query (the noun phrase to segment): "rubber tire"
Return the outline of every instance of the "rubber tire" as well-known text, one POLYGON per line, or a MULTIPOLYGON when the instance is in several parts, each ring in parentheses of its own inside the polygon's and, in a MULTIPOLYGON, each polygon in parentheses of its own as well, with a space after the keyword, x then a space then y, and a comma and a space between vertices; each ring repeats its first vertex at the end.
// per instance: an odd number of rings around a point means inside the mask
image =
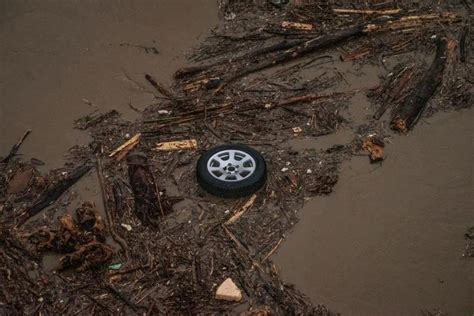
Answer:
POLYGON ((201 187, 211 194, 221 197, 228 198, 237 198, 247 196, 255 192, 265 184, 267 177, 267 172, 266 163, 262 155, 254 149, 243 145, 235 144, 229 144, 227 145, 222 145, 211 148, 200 157, 197 163, 196 174, 197 172, 197 180, 201 187), (247 178, 241 181, 229 182, 222 181, 211 175, 207 168, 207 164, 210 158, 216 153, 224 150, 237 150, 245 152, 251 156, 255 160, 256 166, 255 172, 247 178))

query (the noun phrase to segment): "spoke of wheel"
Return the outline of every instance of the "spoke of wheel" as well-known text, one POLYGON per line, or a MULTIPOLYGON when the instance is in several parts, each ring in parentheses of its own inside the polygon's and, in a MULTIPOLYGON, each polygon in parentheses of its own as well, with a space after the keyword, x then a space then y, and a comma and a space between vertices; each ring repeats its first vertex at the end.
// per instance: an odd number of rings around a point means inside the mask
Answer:
POLYGON ((217 172, 215 171, 222 173, 223 173, 223 171, 221 167, 209 167, 210 171, 213 173, 217 172))
POLYGON ((223 173, 219 176, 218 177, 219 179, 226 180, 227 176, 227 174, 225 173, 223 173))
POLYGON ((249 157, 245 157, 241 162, 242 165, 245 165, 243 164, 250 162, 253 166, 252 161, 249 157))
POLYGON ((232 164, 235 165, 237 161, 236 162, 235 156, 236 152, 233 150, 231 150, 227 153, 229 153, 229 160, 227 162, 232 164))
POLYGON ((214 158, 219 164, 219 167, 221 167, 226 163, 221 157, 217 156, 214 158))

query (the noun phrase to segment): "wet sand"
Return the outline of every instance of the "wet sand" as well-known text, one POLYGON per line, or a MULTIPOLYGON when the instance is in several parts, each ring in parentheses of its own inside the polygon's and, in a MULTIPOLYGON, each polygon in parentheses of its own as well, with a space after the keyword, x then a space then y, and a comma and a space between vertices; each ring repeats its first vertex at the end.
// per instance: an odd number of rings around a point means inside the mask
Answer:
POLYGON ((464 247, 463 235, 468 227, 474 225, 474 186, 473 182, 474 134, 474 111, 470 109, 455 113, 439 114, 421 122, 409 136, 394 136, 387 148, 387 158, 382 166, 370 165, 367 157, 357 157, 343 165, 340 179, 331 195, 310 200, 301 213, 300 221, 274 257, 284 279, 303 291, 316 303, 322 303, 345 315, 419 315, 421 310, 440 309, 452 315, 471 315, 474 311, 474 266, 472 260, 460 260, 464 247))
POLYGON ((5 1, 0 2, 0 155, 4 155, 26 129, 33 129, 32 133, 19 152, 27 159, 34 157, 46 162, 45 170, 62 166, 64 154, 71 146, 88 142, 87 133, 72 129, 74 120, 96 109, 116 109, 129 119, 133 119, 138 115, 128 107, 128 102, 141 109, 154 102, 152 91, 143 77, 146 72, 165 84, 169 83, 173 72, 186 61, 185 54, 202 39, 208 35, 210 30, 217 22, 217 4, 215 0, 193 1, 182 0, 134 1, 107 0, 103 1, 5 1), (160 53, 147 52, 139 46, 155 47, 160 53), (86 104, 82 99, 91 100, 97 107, 86 104))

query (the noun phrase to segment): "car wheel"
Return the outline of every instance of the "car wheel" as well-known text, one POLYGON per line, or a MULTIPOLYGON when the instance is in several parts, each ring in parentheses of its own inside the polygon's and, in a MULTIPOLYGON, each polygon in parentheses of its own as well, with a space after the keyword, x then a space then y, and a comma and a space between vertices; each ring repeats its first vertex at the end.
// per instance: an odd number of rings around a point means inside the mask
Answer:
POLYGON ((251 148, 243 145, 233 144, 228 145, 223 145, 212 148, 203 154, 198 161, 197 166, 197 179, 202 188, 214 195, 221 197, 235 198, 250 195, 262 187, 266 181, 267 175, 266 164, 262 154, 251 148))

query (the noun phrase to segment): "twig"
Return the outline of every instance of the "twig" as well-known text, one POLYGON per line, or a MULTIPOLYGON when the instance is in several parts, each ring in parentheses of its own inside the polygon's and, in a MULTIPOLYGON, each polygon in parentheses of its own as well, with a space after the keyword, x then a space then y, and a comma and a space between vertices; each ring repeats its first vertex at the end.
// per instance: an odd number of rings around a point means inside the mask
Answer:
POLYGON ((132 302, 120 292, 114 288, 111 284, 107 283, 105 283, 105 288, 117 298, 119 299, 132 309, 134 312, 138 313, 138 306, 132 302))
POLYGON ((256 193, 255 195, 254 193, 247 201, 240 209, 241 210, 236 211, 232 217, 228 219, 225 223, 225 225, 229 225, 235 223, 245 212, 251 208, 255 201, 257 197, 256 193))
POLYGON ((255 260, 251 258, 249 253, 248 252, 248 251, 236 237, 225 225, 221 225, 221 226, 227 234, 232 241, 236 244, 238 249, 246 255, 251 261, 253 265, 254 266, 258 268, 262 273, 263 271, 263 270, 259 263, 255 261, 255 260))
POLYGON ((466 43, 467 35, 469 32, 470 27, 468 26, 471 24, 467 23, 466 24, 461 32, 461 36, 459 41, 460 49, 460 61, 464 63, 466 60, 466 54, 467 56, 466 47, 466 43))
POLYGON ((370 14, 390 15, 397 14, 401 12, 401 9, 381 10, 365 10, 345 9, 333 9, 334 14, 335 13, 342 13, 342 14, 346 13, 353 14, 365 14, 372 15, 370 14))
POLYGON ((121 247, 124 252, 127 262, 130 258, 130 253, 129 248, 125 240, 121 237, 115 232, 114 225, 110 212, 108 205, 108 194, 103 175, 103 170, 102 163, 100 157, 98 157, 96 162, 97 166, 97 172, 100 186, 102 195, 103 202, 110 233, 112 237, 121 247))
POLYGON ((86 298, 87 297, 93 302, 102 308, 108 311, 109 313, 114 314, 114 312, 111 308, 106 305, 103 304, 96 299, 94 298, 90 295, 89 294, 85 294, 86 298))
POLYGON ((283 238, 280 238, 280 239, 277 243, 267 255, 263 258, 262 263, 264 263, 278 248, 282 242, 283 240, 283 238))
POLYGON ((157 82, 151 75, 147 74, 145 74, 145 79, 160 93, 166 97, 174 101, 178 101, 177 100, 173 94, 169 91, 162 85, 157 82))
POLYGON ((8 164, 8 163, 12 157, 13 158, 16 155, 23 142, 24 142, 27 137, 32 131, 31 129, 27 129, 17 142, 12 148, 7 156, 0 161, 0 163, 3 163, 8 164))

